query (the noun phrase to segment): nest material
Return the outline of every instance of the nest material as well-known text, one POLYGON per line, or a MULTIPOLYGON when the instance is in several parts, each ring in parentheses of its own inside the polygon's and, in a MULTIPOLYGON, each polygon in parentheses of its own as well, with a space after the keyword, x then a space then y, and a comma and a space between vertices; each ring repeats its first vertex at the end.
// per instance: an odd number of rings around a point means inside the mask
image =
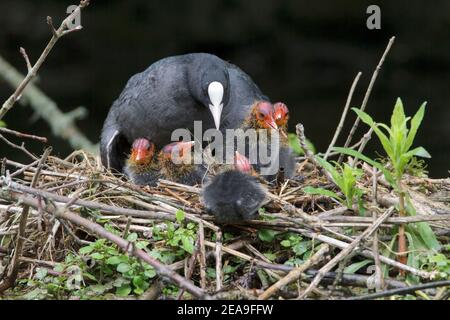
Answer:
MULTIPOLYGON (((87 231, 85 227, 47 210, 51 206, 60 210, 70 210, 93 221, 106 221, 124 232, 137 232, 140 238, 149 240, 152 247, 152 227, 168 220, 174 221, 177 210, 184 210, 187 219, 205 227, 197 254, 201 250, 205 256, 216 256, 215 262, 204 258, 207 267, 215 267, 219 274, 215 280, 206 281, 202 274, 202 290, 193 289, 182 280, 169 278, 198 297, 205 297, 207 293, 232 298, 238 296, 248 298, 294 295, 287 287, 293 272, 298 279, 302 274, 306 283, 312 279, 315 271, 332 257, 350 248, 356 239, 375 224, 370 212, 376 212, 379 217, 398 201, 382 178, 378 179, 378 202, 372 206, 368 216, 360 216, 356 210, 350 210, 328 196, 310 196, 302 191, 304 185, 337 189, 308 159, 299 159, 296 179, 280 181, 276 185, 268 186, 268 196, 260 219, 233 226, 216 225, 211 216, 205 214, 200 197, 201 189, 161 180, 157 187, 139 187, 127 182, 125 178, 114 175, 104 170, 99 159, 82 151, 77 151, 65 159, 49 156, 42 164, 26 165, 7 160, 5 164, 9 172, 1 177, 2 189, 0 204, 0 253, 6 266, 11 260, 24 204, 18 199, 23 195, 42 201, 42 205, 31 206, 27 221, 20 261, 25 263, 21 269, 21 277, 33 276, 34 266, 52 268, 56 262, 63 261, 68 252, 74 252, 100 235, 87 231), (325 244, 319 252, 298 269, 268 260, 260 251, 271 246, 257 238, 257 230, 268 229, 284 232, 293 232, 325 244), (221 275, 221 267, 232 255, 246 261, 246 266, 234 280, 224 284, 221 275), (288 282, 278 289, 255 280, 255 269, 264 269, 272 278, 288 282), (223 240, 222 230, 231 230, 232 239, 223 240), (30 187, 31 182, 38 172, 34 188, 30 187), (350 236, 344 230, 349 228, 354 228, 350 236), (239 285, 243 280, 246 285, 239 285)), ((448 198, 450 179, 410 178, 405 180, 415 205, 420 208, 418 216, 405 218, 383 217, 374 230, 380 230, 378 236, 390 237, 384 230, 389 230, 401 223, 428 221, 437 234, 442 234, 448 242, 449 217, 441 214, 449 213, 448 198)), ((369 204, 372 195, 372 180, 370 170, 359 182, 369 204)), ((370 258, 375 258, 369 247, 361 242, 354 244, 360 255, 370 258)), ((434 277, 428 272, 401 265, 401 269, 423 278, 434 277)), ((356 286, 364 281, 349 275, 340 275, 341 281, 356 286)), ((193 260, 191 275, 198 281, 202 265, 193 260)), ((173 270, 182 270, 186 262, 182 260, 166 268, 173 270)), ((322 285, 333 278, 333 272, 321 274, 322 285)), ((397 288, 403 286, 390 279, 385 279, 386 286, 397 288)), ((382 262, 398 267, 399 263, 387 257, 382 257, 382 262)), ((323 295, 317 288, 313 288, 316 294, 323 295)))

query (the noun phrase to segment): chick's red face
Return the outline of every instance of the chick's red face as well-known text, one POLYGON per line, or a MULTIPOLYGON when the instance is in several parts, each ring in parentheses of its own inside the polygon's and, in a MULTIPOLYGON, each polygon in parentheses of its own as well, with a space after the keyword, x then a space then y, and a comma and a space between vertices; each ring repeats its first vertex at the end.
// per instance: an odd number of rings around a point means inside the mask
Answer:
POLYGON ((259 101, 255 107, 254 112, 256 119, 258 123, 262 128, 269 129, 273 129, 277 130, 278 128, 276 123, 273 117, 273 106, 271 103, 264 101, 260 102, 259 101))
POLYGON ((162 150, 163 155, 166 159, 175 160, 179 159, 183 160, 189 156, 191 152, 192 147, 194 144, 193 140, 188 142, 176 142, 166 145, 162 150))
POLYGON ((154 144, 152 143, 147 139, 143 138, 139 138, 134 141, 132 147, 131 155, 130 157, 132 161, 138 164, 148 164, 151 160, 152 159, 154 154, 155 148, 154 144))
POLYGON ((279 127, 286 127, 289 119, 289 110, 285 104, 281 102, 278 102, 274 104, 274 111, 273 116, 276 123, 279 127))

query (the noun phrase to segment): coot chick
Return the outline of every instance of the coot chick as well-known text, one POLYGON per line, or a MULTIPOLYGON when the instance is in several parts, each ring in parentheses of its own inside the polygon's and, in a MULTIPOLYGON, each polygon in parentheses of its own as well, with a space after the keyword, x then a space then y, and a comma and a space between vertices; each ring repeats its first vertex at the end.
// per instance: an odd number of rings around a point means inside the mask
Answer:
MULTIPOLYGON (((204 187, 202 194, 202 198, 208 213, 214 215, 216 221, 220 223, 238 223, 247 220, 257 219, 258 215, 258 210, 265 199, 266 193, 255 177, 250 175, 251 165, 246 161, 241 158, 235 161, 236 169, 223 172, 214 177, 210 183, 204 187)), ((238 158, 241 155, 237 154, 238 158)))
POLYGON ((159 167, 157 161, 155 151, 155 145, 147 139, 143 138, 138 138, 133 143, 131 153, 124 167, 124 173, 134 184, 143 186, 145 185, 152 186, 156 186, 157 182, 161 175, 159 171, 159 167))
POLYGON ((193 155, 192 148, 194 144, 193 140, 188 142, 175 142, 165 146, 161 151, 158 157, 160 168, 160 173, 164 179, 187 185, 191 185, 202 184, 206 174, 206 169, 201 165, 193 164, 193 155))

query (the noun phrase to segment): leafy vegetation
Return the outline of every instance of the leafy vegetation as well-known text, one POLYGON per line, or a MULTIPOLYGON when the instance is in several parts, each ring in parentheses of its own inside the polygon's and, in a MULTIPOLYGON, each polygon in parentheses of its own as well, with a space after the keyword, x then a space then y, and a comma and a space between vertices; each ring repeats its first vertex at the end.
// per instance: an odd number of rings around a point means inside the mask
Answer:
POLYGON ((344 200, 335 192, 322 188, 307 187, 303 188, 303 192, 311 194, 318 194, 328 196, 336 199, 347 206, 351 210, 355 202, 360 205, 360 209, 363 209, 361 198, 364 192, 359 188, 357 187, 356 182, 363 174, 362 170, 355 168, 353 168, 347 164, 341 165, 335 162, 335 167, 317 155, 316 159, 321 166, 331 174, 333 181, 343 194, 345 198, 344 200))
MULTIPOLYGON (((408 212, 411 216, 416 214, 407 193, 402 186, 402 178, 408 165, 418 156, 427 158, 431 157, 427 151, 422 147, 412 148, 416 134, 424 116, 426 103, 423 103, 415 115, 411 118, 405 116, 403 104, 401 99, 397 99, 391 118, 391 124, 389 128, 386 124, 376 122, 366 113, 356 108, 353 109, 362 121, 371 127, 377 136, 389 160, 392 172, 381 163, 373 160, 362 154, 354 150, 347 148, 334 148, 339 152, 353 156, 366 162, 382 171, 386 179, 398 194, 399 198, 399 202, 398 209, 400 216, 405 216, 408 212), (411 123, 408 129, 408 122, 411 123)), ((440 246, 430 226, 425 222, 421 222, 408 225, 405 231, 405 225, 400 225, 398 233, 398 242, 399 252, 409 252, 407 260, 402 260, 402 262, 417 267, 419 262, 416 257, 416 252, 423 248, 430 250, 439 250, 440 246), (408 240, 408 250, 406 243, 406 237, 408 240)))

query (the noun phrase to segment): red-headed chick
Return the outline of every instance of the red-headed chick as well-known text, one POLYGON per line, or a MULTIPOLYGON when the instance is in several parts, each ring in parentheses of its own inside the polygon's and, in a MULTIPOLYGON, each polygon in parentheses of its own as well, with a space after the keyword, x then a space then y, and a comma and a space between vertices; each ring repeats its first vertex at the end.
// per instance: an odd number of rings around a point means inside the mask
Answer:
POLYGON ((195 143, 193 140, 188 142, 176 142, 166 145, 161 151, 158 157, 159 164, 161 168, 160 172, 164 179, 187 185, 192 185, 201 184, 205 176, 206 170, 203 166, 194 164, 194 157, 192 149, 195 143))
POLYGON ((160 177, 159 170, 155 152, 155 146, 152 142, 145 138, 138 138, 133 142, 130 156, 127 160, 123 170, 125 175, 135 184, 142 185, 156 186, 157 181, 160 177))
POLYGON ((257 101, 252 105, 251 111, 249 115, 243 124, 243 129, 265 129, 272 130, 270 129, 278 130, 278 127, 274 119, 273 114, 273 106, 270 102, 264 101, 257 101))

